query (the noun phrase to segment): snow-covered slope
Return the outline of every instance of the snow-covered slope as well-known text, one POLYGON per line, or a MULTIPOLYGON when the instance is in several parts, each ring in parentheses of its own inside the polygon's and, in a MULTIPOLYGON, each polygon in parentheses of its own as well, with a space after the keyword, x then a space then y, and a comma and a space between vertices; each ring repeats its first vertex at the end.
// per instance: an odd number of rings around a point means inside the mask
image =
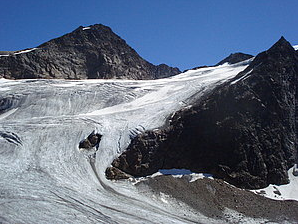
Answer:
POLYGON ((248 61, 232 65, 227 64, 218 66, 189 71, 171 78, 149 81, 107 80, 70 81, 56 80, 0 80, 0 154, 0 223, 146 223, 150 222, 159 223, 166 223, 217 222, 197 213, 190 209, 181 210, 178 204, 170 204, 138 193, 133 185, 126 181, 120 182, 114 182, 106 180, 104 172, 114 158, 126 148, 130 141, 130 137, 145 130, 152 129, 162 126, 170 114, 186 105, 192 96, 200 97, 218 84, 230 79, 246 68, 248 61), (88 136, 93 130, 103 135, 98 150, 85 151, 78 148, 79 142, 88 136))
POLYGON ((289 184, 283 185, 275 185, 271 184, 267 187, 263 189, 253 190, 254 193, 259 194, 272 199, 279 200, 294 200, 298 201, 298 174, 297 163, 295 166, 290 169, 289 168, 288 174, 290 182, 289 184))

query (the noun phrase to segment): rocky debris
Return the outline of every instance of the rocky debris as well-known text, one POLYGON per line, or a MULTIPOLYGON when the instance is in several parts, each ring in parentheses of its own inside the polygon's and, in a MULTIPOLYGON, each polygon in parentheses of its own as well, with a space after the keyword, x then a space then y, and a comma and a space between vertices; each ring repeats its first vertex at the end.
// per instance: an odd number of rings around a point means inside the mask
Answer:
POLYGON ((227 57, 215 65, 221 65, 225 63, 233 64, 243 61, 247 60, 253 57, 253 55, 246 54, 239 52, 235 53, 233 53, 231 54, 227 57))
POLYGON ((113 162, 113 166, 133 176, 145 176, 153 173, 161 169, 182 168, 201 173, 211 173, 216 177, 221 178, 234 185, 239 187, 252 189, 265 187, 270 184, 287 184, 288 180, 287 170, 294 165, 297 154, 297 131, 298 111, 296 107, 298 96, 297 80, 298 72, 298 59, 292 47, 283 37, 268 50, 258 55, 244 71, 239 74, 232 80, 219 86, 191 107, 177 112, 172 117, 168 127, 158 131, 148 131, 136 137, 122 155, 113 162))
POLYGON ((102 135, 98 134, 99 133, 92 132, 86 139, 82 140, 79 144, 79 148, 82 149, 87 149, 89 150, 96 146, 98 146, 100 142, 102 135))
POLYGON ((265 219, 275 223, 282 223, 286 222, 291 223, 298 223, 298 202, 291 200, 282 201, 274 200, 257 195, 249 191, 236 188, 228 184, 221 180, 217 179, 212 180, 207 178, 200 179, 190 183, 186 177, 176 178, 169 176, 157 176, 140 182, 135 185, 143 195, 146 192, 152 192, 156 195, 156 199, 160 197, 160 192, 169 196, 169 201, 173 198, 186 204, 200 213, 208 217, 221 220, 224 223, 244 223, 245 218, 248 217, 255 219, 265 219), (226 212, 226 208, 238 212, 237 217, 237 221, 234 217, 230 217, 226 212))
POLYGON ((122 171, 117 168, 113 167, 108 167, 105 172, 105 174, 107 178, 107 179, 114 180, 127 179, 133 176, 129 175, 122 171))
MULTIPOLYGON (((100 24, 96 24, 86 29, 79 27, 72 32, 55 39, 49 41, 35 48, 22 51, 9 52, 8 56, 0 56, 0 77, 12 79, 24 79, 42 78, 49 79, 53 78, 74 79, 96 79, 101 78, 108 79, 112 78, 123 79, 156 79, 175 75, 180 73, 179 69, 170 67, 164 64, 156 66, 148 62, 140 57, 137 52, 127 45, 125 41, 118 36, 108 27, 100 24)), ((2 52, 3 55, 8 52, 2 52)))

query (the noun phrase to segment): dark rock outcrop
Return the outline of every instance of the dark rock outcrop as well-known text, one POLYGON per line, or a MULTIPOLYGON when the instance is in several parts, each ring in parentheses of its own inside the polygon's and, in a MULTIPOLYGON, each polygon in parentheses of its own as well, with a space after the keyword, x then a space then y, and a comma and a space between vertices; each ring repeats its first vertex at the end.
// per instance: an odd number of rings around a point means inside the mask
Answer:
POLYGON ((175 75, 180 73, 179 69, 170 67, 164 64, 156 66, 146 61, 139 56, 136 51, 127 45, 125 41, 118 36, 107 26, 97 24, 86 28, 80 27, 70 33, 42 44, 35 49, 28 49, 27 53, 17 52, 2 52, 2 55, 8 54, 9 56, 0 56, 0 77, 16 79, 29 78, 47 78, 82 79, 93 79, 102 78, 107 79, 111 78, 130 79, 156 79, 175 75))
POLYGON ((86 139, 82 140, 79 144, 79 148, 82 149, 89 149, 87 150, 94 148, 92 147, 98 146, 101 140, 102 135, 98 134, 99 133, 92 132, 86 139))
POLYGON ((107 179, 114 180, 127 179, 131 177, 132 177, 132 176, 126 173, 115 167, 108 167, 105 172, 105 174, 107 178, 107 179))
MULTIPOLYGON (((227 57, 215 65, 214 66, 216 66, 221 65, 225 63, 234 64, 247 60, 253 57, 252 55, 242 53, 238 52, 239 53, 233 53, 231 54, 227 57)), ((212 67, 214 67, 213 66, 201 65, 203 66, 199 66, 189 69, 182 71, 185 72, 191 70, 195 70, 203 68, 212 67)))
POLYGON ((125 172, 135 176, 142 176, 154 173, 159 169, 182 168, 197 172, 211 173, 216 177, 222 178, 230 183, 243 188, 261 188, 271 184, 283 184, 288 183, 287 170, 294 165, 297 156, 297 152, 298 90, 298 58, 292 46, 282 37, 279 41, 268 50, 258 55, 244 71, 240 73, 232 80, 219 86, 189 109, 176 112, 170 121, 169 127, 158 131, 149 131, 133 139, 127 150, 113 162, 113 166, 118 168, 125 172))
POLYGON ((234 64, 239 62, 244 61, 253 57, 252 55, 246 54, 239 52, 235 53, 230 54, 228 57, 227 57, 221 61, 217 64, 215 65, 221 65, 225 63, 234 64))

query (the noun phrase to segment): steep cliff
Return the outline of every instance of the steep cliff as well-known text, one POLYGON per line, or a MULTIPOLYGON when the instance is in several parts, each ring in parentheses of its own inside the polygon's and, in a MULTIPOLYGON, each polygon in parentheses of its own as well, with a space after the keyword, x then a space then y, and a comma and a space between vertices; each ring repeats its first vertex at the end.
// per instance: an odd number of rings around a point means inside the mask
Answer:
POLYGON ((237 186, 247 188, 260 188, 272 183, 277 184, 284 184, 288 182, 287 170, 294 164, 297 157, 297 150, 298 92, 297 86, 298 68, 298 56, 291 46, 283 37, 268 50, 258 55, 244 71, 240 73, 233 79, 217 87, 210 93, 194 103, 192 107, 176 112, 171 119, 168 127, 157 131, 148 131, 134 138, 127 150, 118 158, 113 161, 113 167, 135 176, 142 176, 154 173, 160 169, 181 168, 188 169, 194 172, 208 172, 237 186))

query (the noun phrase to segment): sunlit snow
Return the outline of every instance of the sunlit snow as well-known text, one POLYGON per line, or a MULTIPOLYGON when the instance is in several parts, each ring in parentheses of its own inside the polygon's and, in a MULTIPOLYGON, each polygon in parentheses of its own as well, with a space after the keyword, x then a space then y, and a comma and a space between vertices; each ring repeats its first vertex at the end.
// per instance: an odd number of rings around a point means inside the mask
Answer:
POLYGON ((146 194, 140 194, 130 181, 108 181, 105 177, 104 171, 118 155, 125 150, 133 136, 146 130, 158 128, 163 125, 169 115, 191 102, 194 96, 198 98, 218 85, 232 78, 247 67, 247 62, 232 65, 224 65, 189 71, 171 78, 147 81, 121 80, 83 80, 77 81, 55 80, 0 80, 0 95, 1 102, 0 135, 0 222, 19 223, 146 223, 189 223, 193 222, 214 223, 221 223, 215 220, 211 220, 192 210, 174 203, 166 203, 170 200, 164 194, 159 201, 146 194), (94 149, 87 151, 78 149, 79 142, 84 139, 94 130, 103 135, 98 150, 94 149))
POLYGON ((23 50, 15 52, 16 51, 12 51, 8 54, 0 54, 0 57, 5 57, 21 54, 28 53, 37 49, 39 48, 30 48, 32 49, 23 50))
POLYGON ((19 51, 13 54, 16 55, 26 53, 33 51, 39 48, 33 48, 31 49, 19 51))

